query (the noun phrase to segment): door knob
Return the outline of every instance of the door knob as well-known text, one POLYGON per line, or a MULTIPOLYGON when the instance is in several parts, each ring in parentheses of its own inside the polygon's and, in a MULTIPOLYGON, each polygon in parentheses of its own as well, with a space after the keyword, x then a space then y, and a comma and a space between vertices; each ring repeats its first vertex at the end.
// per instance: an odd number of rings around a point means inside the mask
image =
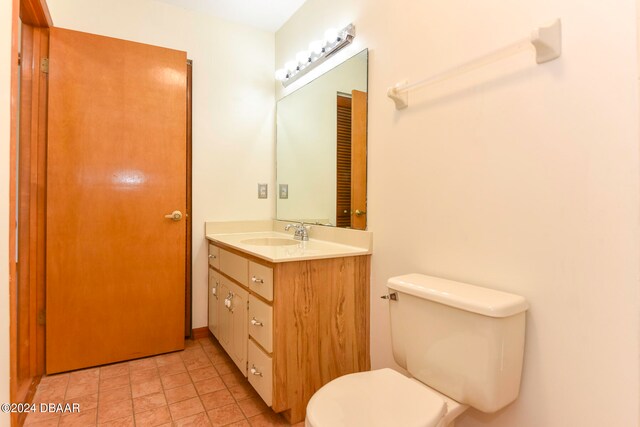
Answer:
POLYGON ((164 216, 165 218, 170 219, 174 221, 179 221, 181 220, 183 215, 181 211, 177 210, 176 210, 169 214, 164 216))
POLYGON ((366 211, 362 211, 358 209, 355 211, 355 215, 358 216, 366 215, 366 211))

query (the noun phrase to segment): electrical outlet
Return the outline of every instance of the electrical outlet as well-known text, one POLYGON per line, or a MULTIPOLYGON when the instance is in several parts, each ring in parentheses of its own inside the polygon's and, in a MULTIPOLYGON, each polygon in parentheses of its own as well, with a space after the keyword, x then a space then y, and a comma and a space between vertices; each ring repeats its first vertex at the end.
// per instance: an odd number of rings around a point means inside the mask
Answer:
POLYGON ((288 199, 288 184, 279 184, 279 198, 282 199, 288 199))
POLYGON ((268 184, 264 183, 263 184, 259 183, 258 186, 258 198, 261 199, 267 199, 268 193, 268 184))

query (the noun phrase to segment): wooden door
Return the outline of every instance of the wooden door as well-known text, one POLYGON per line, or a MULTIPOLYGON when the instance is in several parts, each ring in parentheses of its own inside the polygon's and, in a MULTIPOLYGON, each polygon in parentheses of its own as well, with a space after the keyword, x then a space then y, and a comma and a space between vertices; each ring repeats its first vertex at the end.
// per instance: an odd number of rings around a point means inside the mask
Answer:
POLYGON ((352 114, 351 133, 352 131, 351 144, 351 201, 352 217, 351 228, 363 230, 366 229, 367 217, 366 212, 367 206, 367 201, 366 197, 367 193, 367 93, 355 90, 352 93, 351 108, 352 114))
POLYGON ((230 282, 229 287, 233 296, 230 314, 230 324, 229 339, 231 347, 230 356, 244 375, 247 376, 246 367, 248 344, 248 293, 249 292, 230 282))
POLYGON ((174 211, 186 212, 186 53, 147 45, 67 30, 53 28, 50 41, 46 259, 47 286, 46 337, 46 373, 66 371, 182 349, 184 345, 185 301, 185 222, 164 217, 174 211))

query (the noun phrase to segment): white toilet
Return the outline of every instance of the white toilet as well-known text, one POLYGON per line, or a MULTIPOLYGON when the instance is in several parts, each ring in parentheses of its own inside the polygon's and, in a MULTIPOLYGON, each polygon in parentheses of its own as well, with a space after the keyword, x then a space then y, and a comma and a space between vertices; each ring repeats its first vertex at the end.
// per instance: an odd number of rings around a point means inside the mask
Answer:
POLYGON ((528 305, 523 297, 490 289, 418 274, 412 274, 392 278, 388 280, 392 344, 395 361, 416 379, 409 378, 391 369, 383 369, 342 376, 321 387, 312 397, 307 406, 306 427, 452 427, 456 418, 470 406, 483 412, 491 413, 503 408, 518 397, 522 368, 525 331, 525 315, 528 305))

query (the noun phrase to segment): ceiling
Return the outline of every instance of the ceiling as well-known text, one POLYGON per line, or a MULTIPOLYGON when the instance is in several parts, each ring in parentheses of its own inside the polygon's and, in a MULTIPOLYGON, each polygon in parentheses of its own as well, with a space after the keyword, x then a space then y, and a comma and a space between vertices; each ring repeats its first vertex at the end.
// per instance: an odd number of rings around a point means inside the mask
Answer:
POLYGON ((226 20, 245 24, 254 27, 274 32, 280 28, 306 0, 158 0, 163 2, 168 3, 187 9, 216 16, 226 20))

